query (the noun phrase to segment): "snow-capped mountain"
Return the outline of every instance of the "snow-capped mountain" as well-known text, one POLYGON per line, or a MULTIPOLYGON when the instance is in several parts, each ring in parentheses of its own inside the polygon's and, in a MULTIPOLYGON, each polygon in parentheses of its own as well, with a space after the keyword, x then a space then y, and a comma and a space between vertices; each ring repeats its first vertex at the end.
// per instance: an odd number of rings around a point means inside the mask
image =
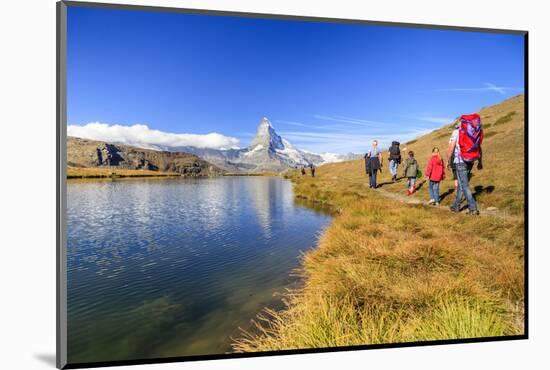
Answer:
POLYGON ((222 168, 230 171, 255 172, 263 172, 267 171, 280 172, 289 168, 293 168, 299 166, 307 166, 311 164, 318 166, 326 162, 321 155, 301 150, 293 146, 290 142, 278 135, 268 118, 264 117, 260 122, 257 128, 256 134, 247 148, 226 150, 210 149, 204 149, 192 147, 182 147, 176 149, 194 154, 222 168))
POLYGON ((322 163, 323 159, 319 155, 312 153, 308 153, 298 149, 289 142, 278 135, 268 119, 264 117, 261 121, 257 129, 256 135, 245 152, 240 155, 241 162, 246 163, 254 164, 257 171, 281 171, 288 168, 313 164, 317 165, 322 163))
POLYGON ((290 168, 313 165, 318 166, 322 164, 353 159, 361 156, 351 154, 341 155, 330 153, 317 154, 296 148, 290 142, 278 135, 268 118, 264 117, 260 122, 255 136, 247 148, 220 149, 200 148, 192 146, 178 146, 162 145, 141 140, 137 142, 125 140, 124 144, 136 146, 140 148, 173 152, 184 152, 193 154, 225 170, 232 172, 280 172, 290 168))

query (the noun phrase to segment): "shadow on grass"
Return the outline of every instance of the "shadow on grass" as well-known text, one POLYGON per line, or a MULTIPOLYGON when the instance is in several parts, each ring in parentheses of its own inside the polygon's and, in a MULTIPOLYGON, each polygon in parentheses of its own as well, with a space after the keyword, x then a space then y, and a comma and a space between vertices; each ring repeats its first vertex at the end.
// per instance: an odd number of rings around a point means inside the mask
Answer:
POLYGON ((425 181, 420 181, 416 183, 416 191, 419 191, 427 181, 423 180, 425 181))
POLYGON ((440 195, 440 202, 442 202, 445 198, 449 196, 455 192, 455 189, 450 189, 445 192, 441 194, 440 195))
MULTIPOLYGON (((485 187, 481 185, 478 185, 474 187, 472 194, 475 200, 477 201, 479 196, 482 194, 488 194, 492 193, 495 189, 495 186, 491 185, 485 187)), ((441 194, 440 198, 440 202, 441 201, 448 196, 453 193, 454 193, 454 189, 450 189, 445 192, 446 193, 441 194)), ((467 205, 461 206, 460 211, 462 211, 468 208, 467 205)), ((465 201, 465 197, 463 196, 461 200, 461 204, 465 201)))
POLYGON ((380 188, 386 185, 388 185, 394 183, 393 181, 388 181, 381 183, 377 184, 377 188, 380 188))
POLYGON ((493 192, 495 190, 495 186, 491 185, 485 187, 481 185, 478 185, 474 187, 474 191, 473 193, 474 199, 476 199, 477 200, 480 195, 484 193, 489 194, 493 192))

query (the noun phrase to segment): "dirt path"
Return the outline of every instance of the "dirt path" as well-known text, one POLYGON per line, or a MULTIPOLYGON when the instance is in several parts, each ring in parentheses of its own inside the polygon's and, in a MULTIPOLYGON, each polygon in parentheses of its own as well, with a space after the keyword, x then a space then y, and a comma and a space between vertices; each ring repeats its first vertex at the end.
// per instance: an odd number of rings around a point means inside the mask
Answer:
MULTIPOLYGON (((438 207, 430 205, 427 202, 414 197, 415 196, 406 196, 406 195, 388 191, 382 188, 378 188, 374 191, 383 196, 403 203, 419 205, 424 205, 433 208, 450 212, 449 207, 445 206, 440 206, 438 207)), ((480 215, 485 216, 491 216, 510 221, 518 221, 521 219, 519 217, 508 214, 497 209, 480 209, 480 215)), ((365 186, 369 186, 366 183, 365 186)))

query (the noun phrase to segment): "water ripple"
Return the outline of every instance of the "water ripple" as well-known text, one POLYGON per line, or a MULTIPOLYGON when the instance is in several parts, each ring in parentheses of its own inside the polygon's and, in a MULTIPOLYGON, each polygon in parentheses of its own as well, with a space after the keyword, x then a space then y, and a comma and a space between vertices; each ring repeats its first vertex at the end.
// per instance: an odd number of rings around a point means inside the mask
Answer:
POLYGON ((320 231, 329 223, 331 217, 294 204, 291 184, 286 180, 270 177, 230 177, 232 178, 104 181, 69 183, 67 196, 68 250, 68 316, 69 360, 73 362, 99 361, 226 352, 230 335, 235 335, 235 327, 244 326, 263 306, 276 302, 272 292, 281 291, 291 280, 287 274, 298 264, 300 253, 315 245, 320 231))

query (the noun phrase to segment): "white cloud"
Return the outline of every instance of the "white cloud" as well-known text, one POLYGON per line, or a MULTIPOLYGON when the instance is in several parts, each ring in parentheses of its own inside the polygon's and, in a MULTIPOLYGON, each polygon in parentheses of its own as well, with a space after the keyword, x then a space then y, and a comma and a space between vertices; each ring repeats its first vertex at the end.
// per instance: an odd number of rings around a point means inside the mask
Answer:
POLYGON ((239 146, 239 139, 216 133, 201 134, 171 133, 153 129, 143 124, 137 124, 129 126, 96 122, 92 122, 84 125, 68 125, 67 130, 68 136, 72 136, 102 141, 132 145, 151 148, 163 148, 187 146, 192 146, 200 148, 225 149, 234 148, 239 146))
POLYGON ((357 125, 361 126, 370 127, 378 125, 386 125, 386 123, 368 120, 353 118, 338 116, 315 115, 315 118, 323 120, 332 121, 347 124, 357 125))
POLYGON ((339 125, 313 125, 300 122, 283 120, 275 120, 275 122, 279 124, 286 125, 301 127, 314 129, 323 130, 332 130, 336 129, 340 127, 339 125))
POLYGON ((423 115, 424 116, 410 116, 409 118, 422 121, 433 123, 442 124, 449 124, 454 121, 454 119, 449 117, 443 117, 423 115))
POLYGON ((363 153, 371 146, 374 139, 378 140, 381 147, 386 148, 395 140, 405 142, 432 131, 434 127, 452 121, 445 117, 424 113, 408 118, 419 122, 415 124, 391 122, 384 122, 362 118, 355 118, 347 116, 318 114, 313 117, 317 120, 335 122, 322 126, 290 120, 275 120, 284 125, 295 126, 295 130, 282 130, 279 134, 301 149, 317 153, 330 152, 343 154, 348 152, 363 153), (430 124, 421 124, 422 121, 430 124))
POLYGON ((519 91, 523 88, 503 86, 498 86, 492 83, 488 83, 484 83, 484 87, 461 88, 457 88, 437 89, 432 91, 447 92, 495 92, 501 95, 505 95, 508 91, 519 91))
POLYGON ((502 95, 505 95, 505 90, 509 88, 504 87, 500 87, 495 85, 491 83, 485 83, 485 84, 490 91, 494 91, 502 95))
POLYGON ((367 151, 371 146, 374 139, 378 139, 380 148, 386 149, 394 139, 403 143, 432 131, 430 129, 414 128, 408 128, 403 130, 385 134, 375 134, 354 132, 342 133, 334 132, 330 133, 289 131, 280 133, 284 138, 289 140, 299 148, 308 150, 313 152, 320 153, 329 151, 343 154, 348 152, 363 153, 367 151))

